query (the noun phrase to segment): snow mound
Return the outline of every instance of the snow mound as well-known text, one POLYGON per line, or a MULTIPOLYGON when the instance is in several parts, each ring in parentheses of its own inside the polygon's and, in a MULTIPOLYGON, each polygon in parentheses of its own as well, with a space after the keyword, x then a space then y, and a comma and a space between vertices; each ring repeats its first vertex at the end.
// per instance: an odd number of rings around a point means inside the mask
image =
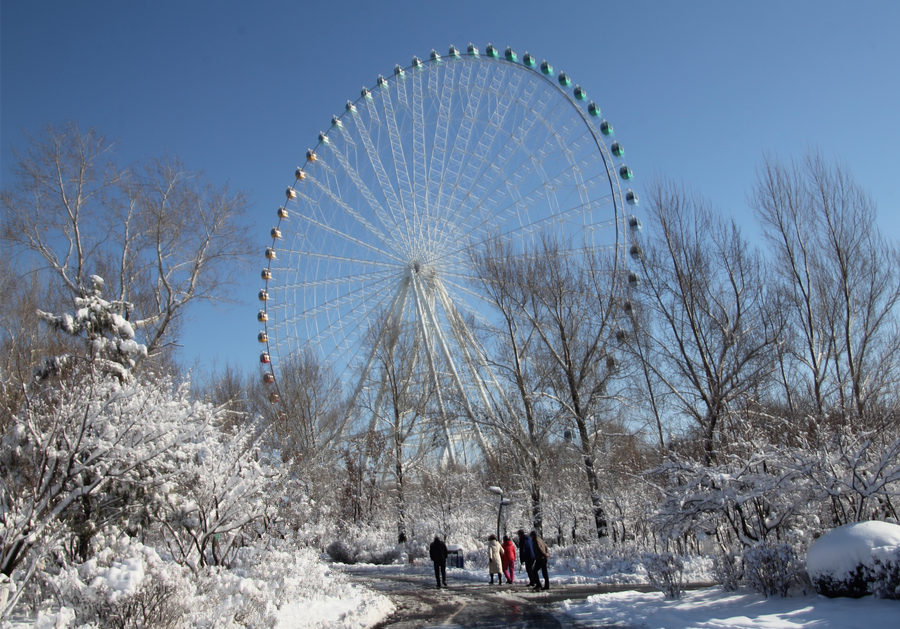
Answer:
POLYGON ((900 547, 900 525, 877 521, 870 521, 845 525, 829 531, 813 542, 808 550, 806 562, 809 577, 820 593, 830 596, 863 596, 867 590, 867 580, 874 567, 873 549, 880 547, 900 547))

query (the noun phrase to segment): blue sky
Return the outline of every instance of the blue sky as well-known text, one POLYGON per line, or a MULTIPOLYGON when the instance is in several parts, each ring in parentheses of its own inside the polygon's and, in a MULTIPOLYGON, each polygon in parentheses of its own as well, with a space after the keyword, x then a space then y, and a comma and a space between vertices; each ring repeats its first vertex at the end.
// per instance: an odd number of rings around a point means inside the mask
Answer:
MULTIPOLYGON (((213 181, 246 192, 252 210, 249 221, 259 234, 260 268, 273 214, 308 146, 362 86, 434 48, 443 54, 450 43, 506 46, 544 58, 582 85, 614 124, 636 176, 636 188, 658 176, 681 181, 754 231, 747 198, 763 155, 792 159, 815 149, 849 169, 878 204, 883 233, 895 239, 900 221, 900 3, 892 1, 621 2, 449 1, 432 2, 114 1, 2 0, 0 12, 0 175, 6 184, 15 149, 46 124, 74 120, 84 128, 93 126, 118 142, 120 156, 127 162, 172 153, 213 181)), ((186 325, 181 359, 186 365, 255 367, 257 352, 255 316, 259 269, 252 267, 235 290, 236 303, 193 311, 186 325)))

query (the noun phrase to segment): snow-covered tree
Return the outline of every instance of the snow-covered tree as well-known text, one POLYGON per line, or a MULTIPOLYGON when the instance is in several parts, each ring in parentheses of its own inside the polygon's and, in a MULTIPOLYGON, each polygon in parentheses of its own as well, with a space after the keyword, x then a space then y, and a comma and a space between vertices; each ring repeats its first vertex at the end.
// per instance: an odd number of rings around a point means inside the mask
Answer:
MULTIPOLYGON (((169 158, 126 169, 116 159, 113 144, 94 129, 83 131, 73 124, 48 128, 34 137, 13 166, 13 177, 0 196, 0 205, 3 209, 2 235, 20 261, 36 270, 60 300, 87 297, 92 291, 91 274, 105 276, 111 301, 134 304, 129 321, 152 357, 163 353, 172 343, 182 313, 192 302, 220 298, 233 275, 228 269, 250 250, 240 220, 246 202, 242 195, 208 184, 201 175, 188 171, 178 159, 169 158)), ((58 302, 44 306, 56 310, 58 302)))
POLYGON ((278 510, 285 497, 279 485, 282 476, 279 468, 266 458, 259 448, 258 426, 250 424, 228 433, 209 428, 180 443, 178 448, 167 452, 159 464, 166 472, 148 507, 151 514, 151 523, 174 559, 195 569, 206 566, 226 564, 236 551, 264 533, 265 526, 278 510))
MULTIPOLYGON (((162 454, 192 438, 208 424, 211 417, 209 410, 190 401, 186 387, 174 387, 169 383, 121 383, 113 379, 87 377, 71 383, 62 379, 41 395, 32 395, 4 433, 0 474, 0 572, 9 575, 24 562, 39 559, 31 551, 36 548, 46 548, 53 537, 67 534, 64 518, 83 501, 118 484, 147 488, 157 481, 153 464, 162 454)), ((97 512, 94 519, 88 518, 84 525, 94 530, 102 523, 97 512)), ((129 505, 122 505, 122 510, 127 512, 129 505)))
POLYGON ((75 312, 56 315, 39 310, 38 316, 54 329, 83 342, 84 346, 81 351, 48 358, 39 373, 43 377, 62 373, 71 369, 96 370, 103 374, 113 375, 121 381, 128 380, 139 360, 147 355, 147 346, 135 341, 134 330, 128 319, 133 305, 123 301, 107 301, 101 297, 105 282, 101 277, 94 275, 90 277, 92 288, 74 299, 75 312))

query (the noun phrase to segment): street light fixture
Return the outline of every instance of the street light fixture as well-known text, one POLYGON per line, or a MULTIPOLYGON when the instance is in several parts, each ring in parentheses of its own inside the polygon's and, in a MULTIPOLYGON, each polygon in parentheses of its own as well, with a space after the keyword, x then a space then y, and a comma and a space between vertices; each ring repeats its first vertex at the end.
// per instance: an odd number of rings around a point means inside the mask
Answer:
POLYGON ((486 489, 492 493, 499 495, 499 500, 497 524, 497 539, 500 540, 500 530, 503 507, 507 505, 511 504, 511 500, 507 498, 503 498, 503 490, 498 486, 490 486, 486 489))

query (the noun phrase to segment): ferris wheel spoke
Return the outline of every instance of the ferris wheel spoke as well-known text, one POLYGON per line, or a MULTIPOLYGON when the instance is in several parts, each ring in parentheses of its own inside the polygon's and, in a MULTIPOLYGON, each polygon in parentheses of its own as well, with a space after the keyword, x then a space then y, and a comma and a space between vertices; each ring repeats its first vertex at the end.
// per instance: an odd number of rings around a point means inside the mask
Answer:
MULTIPOLYGON (((397 179, 401 211, 404 216, 405 220, 412 219, 412 228, 409 234, 414 248, 418 245, 416 222, 416 211, 414 194, 410 177, 409 168, 398 124, 397 117, 390 94, 390 90, 383 90, 384 119, 387 129, 394 171, 397 179)), ((405 80, 399 79, 393 82, 397 87, 398 91, 403 88, 405 94, 405 80)))
MULTIPOLYGON (((540 114, 535 115, 533 110, 530 115, 525 115, 517 122, 515 127, 509 129, 506 135, 509 141, 502 146, 501 150, 494 158, 493 162, 494 170, 505 169, 515 153, 515 148, 523 143, 524 139, 529 136, 537 121, 541 118, 540 114)), ((521 104, 523 100, 534 97, 534 86, 529 89, 508 92, 514 95, 505 100, 510 103, 521 104)), ((455 185, 450 201, 447 205, 448 208, 455 208, 463 203, 454 201, 457 197, 457 193, 461 188, 455 185)), ((482 166, 486 161, 486 151, 475 151, 483 156, 479 163, 483 174, 487 172, 482 166)), ((541 110, 545 109, 547 105, 546 101, 538 101, 541 110)), ((470 186, 463 195, 467 198, 473 191, 470 186)), ((482 177, 476 176, 472 179, 479 182, 482 177)), ((496 118, 492 116, 491 121, 496 122, 496 118)))
MULTIPOLYGON (((512 99, 500 97, 496 105, 487 113, 487 122, 486 127, 479 136, 466 168, 462 169, 456 183, 451 190, 451 194, 446 207, 453 208, 457 207, 456 196, 457 192, 461 190, 466 197, 471 193, 472 188, 480 182, 480 178, 499 131, 502 127, 511 106, 512 99), (460 182, 464 182, 465 186, 459 186, 460 182)), ((501 93, 494 82, 491 87, 484 91, 492 91, 496 94, 501 93)), ((512 94, 518 89, 518 80, 512 84, 512 94)), ((481 95, 478 100, 479 103, 488 99, 481 95)), ((498 77, 493 77, 493 82, 499 81, 498 77)), ((484 85, 474 88, 484 90, 484 85)), ((464 148, 468 148, 469 137, 464 148)))
MULTIPOLYGON (((329 187, 322 184, 322 181, 317 178, 311 178, 311 185, 318 189, 322 194, 326 198, 352 218, 369 233, 373 236, 385 246, 395 250, 397 249, 397 243, 386 235, 383 231, 362 216, 357 209, 350 205, 329 187)), ((328 168, 327 165, 323 165, 323 169, 328 168)))
MULTIPOLYGON (((406 231, 397 229, 395 217, 389 215, 389 213, 377 199, 369 187, 365 183, 357 169, 353 167, 346 153, 336 148, 332 151, 342 168, 380 222, 382 226, 390 230, 393 235, 389 238, 397 249, 397 239, 405 240, 406 231)), ((369 229, 382 235, 383 240, 388 240, 384 233, 370 225, 369 229)), ((368 222, 360 216, 359 220, 361 224, 368 226, 368 222)), ((357 210, 354 217, 360 214, 357 210)), ((407 239, 405 245, 409 244, 407 239)))
MULTIPOLYGON (((485 237, 477 241, 470 241, 457 248, 446 251, 445 256, 450 259, 469 251, 476 251, 480 247, 485 246, 493 239, 498 237, 504 240, 521 240, 524 235, 539 233, 542 227, 554 224, 568 224, 572 216, 582 215, 586 208, 579 204, 558 211, 526 225, 517 225, 498 234, 494 232, 485 234, 485 237)), ((605 221, 605 226, 615 226, 615 220, 605 221)), ((579 247, 575 250, 583 250, 594 247, 579 247)), ((600 248, 608 248, 614 245, 608 245, 600 248)), ((598 224, 597 228, 601 228, 604 224, 598 224)))
MULTIPOLYGON (((378 331, 377 336, 372 344, 367 358, 365 362, 356 385, 352 394, 345 419, 345 424, 356 403, 356 401, 365 384, 373 361, 387 334, 391 327, 390 325, 383 325, 378 331)), ((399 318, 399 314, 403 309, 403 305, 406 301, 408 292, 409 282, 401 281, 391 299, 388 311, 391 318, 395 320, 399 318)))
MULTIPOLYGON (((483 90, 475 89, 471 86, 472 77, 471 66, 465 63, 459 75, 459 79, 462 89, 456 94, 459 99, 462 110, 458 128, 450 147, 450 151, 438 190, 437 207, 452 209, 451 199, 447 195, 452 193, 460 184, 463 163, 465 156, 468 152, 477 112, 483 90)), ((485 77, 478 77, 483 82, 485 77)))
MULTIPOLYGON (((525 143, 534 129, 539 116, 524 116, 515 128, 509 130, 504 148, 499 154, 495 162, 486 172, 490 173, 507 172, 507 176, 497 179, 493 188, 484 190, 481 194, 475 195, 476 202, 468 205, 468 211, 457 210, 457 229, 466 232, 468 227, 467 223, 470 216, 477 215, 484 216, 483 209, 483 203, 491 201, 497 196, 504 184, 508 183, 511 177, 521 178, 526 175, 521 168, 509 168, 510 162, 516 154, 526 158, 523 164, 530 158, 529 150, 525 147, 525 143)), ((459 202, 459 206, 465 205, 472 196, 473 190, 469 189, 459 202)), ((445 238, 457 239, 458 234, 445 234, 445 238)), ((489 181, 495 181, 495 177, 491 177, 489 181)))
MULTIPOLYGON (((332 263, 340 263, 357 264, 384 270, 389 271, 396 271, 398 267, 397 263, 392 263, 358 257, 342 256, 330 253, 324 253, 319 251, 298 249, 287 249, 287 253, 301 260, 305 258, 316 260, 322 260, 332 263)), ((273 272, 279 275, 283 273, 295 273, 297 268, 288 266, 274 265, 271 267, 273 272)))
MULTIPOLYGON (((450 64, 444 73, 440 95, 445 96, 439 99, 438 111, 435 123, 428 171, 429 193, 438 196, 429 204, 429 208, 433 208, 437 212, 441 212, 440 195, 440 189, 445 171, 445 162, 448 138, 450 131, 450 120, 452 107, 457 99, 452 87, 458 64, 450 64)), ((437 73, 430 73, 430 77, 436 77, 437 73)))
POLYGON ((361 285, 331 298, 318 302, 315 306, 296 312, 292 317, 283 319, 285 323, 295 323, 300 320, 310 320, 328 311, 335 312, 351 304, 361 305, 367 312, 371 310, 377 305, 378 301, 372 302, 367 300, 366 297, 380 294, 379 288, 388 284, 392 278, 388 277, 369 284, 361 285))
MULTIPOLYGON (((513 209, 511 216, 521 216, 521 210, 542 204, 547 197, 547 188, 561 190, 570 186, 580 191, 591 181, 583 181, 577 186, 570 178, 570 171, 576 167, 568 161, 563 163, 552 176, 544 171, 543 162, 553 147, 546 145, 529 157, 530 171, 520 167, 506 177, 497 181, 497 186, 489 191, 473 206, 467 216, 476 215, 480 216, 482 221, 477 227, 481 227, 489 221, 496 223, 498 218, 513 209), (491 212, 484 206, 487 201, 498 197, 511 197, 512 202, 491 212), (532 180, 536 183, 523 195, 519 193, 520 182, 532 180), (504 185, 506 189, 505 194, 500 190, 504 185)), ((470 233, 473 227, 466 224, 465 230, 470 233)), ((597 175, 598 181, 602 175, 597 175)))
POLYGON ((354 127, 363 146, 369 162, 376 176, 378 184, 390 210, 394 225, 403 229, 408 236, 409 233, 408 218, 403 210, 400 200, 388 176, 379 152, 375 146, 368 128, 363 124, 360 116, 353 116, 354 127))
MULTIPOLYGON (((507 409, 512 408, 492 372, 487 361, 487 353, 466 324, 464 318, 457 308, 452 298, 443 285, 438 284, 437 293, 443 308, 451 322, 451 329, 455 330, 458 337, 458 343, 463 349, 466 361, 471 372, 477 376, 473 378, 485 407, 489 415, 496 420, 491 399, 484 385, 484 379, 491 379, 507 409)), ((475 429, 480 430, 476 422, 475 429)))
POLYGON ((308 215, 301 214, 300 219, 304 222, 321 230, 321 231, 353 244, 384 257, 395 261, 400 264, 405 264, 404 260, 396 255, 353 236, 344 231, 335 228, 319 220, 317 220, 308 215))
POLYGON ((485 296, 479 293, 472 288, 465 285, 464 281, 470 281, 473 286, 476 284, 474 277, 456 274, 448 274, 444 276, 443 281, 445 285, 451 287, 455 293, 469 297, 471 301, 463 306, 467 313, 482 324, 486 324, 487 320, 484 314, 483 309, 491 306, 493 302, 485 296))
POLYGON ((420 222, 427 222, 430 211, 427 195, 426 148, 426 119, 424 110, 423 79, 420 70, 414 70, 410 79, 410 88, 413 94, 411 106, 412 114, 412 123, 413 173, 413 206, 420 222))
POLYGON ((362 273, 358 272, 344 275, 330 276, 290 283, 285 283, 284 288, 290 290, 303 290, 329 286, 342 285, 350 285, 355 283, 394 278, 397 276, 396 268, 389 271, 374 271, 366 273, 362 273))
MULTIPOLYGON (((476 203, 459 223, 463 227, 455 226, 450 234, 444 239, 455 248, 465 234, 477 234, 487 229, 506 225, 508 219, 519 219, 516 223, 521 225, 523 217, 530 216, 532 208, 544 206, 547 199, 547 187, 551 185, 557 187, 562 183, 557 176, 548 176, 543 170, 539 162, 533 162, 531 171, 520 171, 499 182, 497 188, 489 192, 485 197, 492 199, 499 196, 511 199, 504 207, 488 208, 483 200, 476 203), (519 183, 530 178, 535 180, 536 184, 523 195, 519 190, 519 183), (475 216, 479 222, 473 225, 466 221, 475 216), (499 186, 506 186, 506 194, 499 193, 499 186)), ((556 195, 550 195, 553 199, 556 195)))

